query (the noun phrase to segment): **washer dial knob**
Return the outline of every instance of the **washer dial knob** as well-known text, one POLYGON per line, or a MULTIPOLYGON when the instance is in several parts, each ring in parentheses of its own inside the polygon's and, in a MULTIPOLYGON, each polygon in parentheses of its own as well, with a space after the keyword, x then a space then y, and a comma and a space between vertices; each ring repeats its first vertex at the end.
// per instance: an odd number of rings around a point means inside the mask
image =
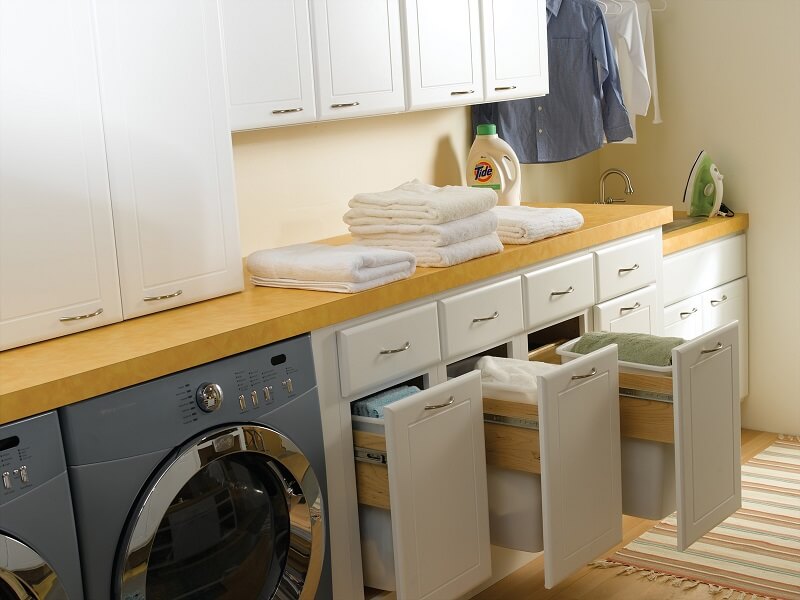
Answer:
POLYGON ((216 410, 220 407, 223 400, 223 393, 222 389, 218 384, 212 383, 203 383, 198 389, 196 393, 196 401, 200 409, 206 412, 212 412, 216 410))

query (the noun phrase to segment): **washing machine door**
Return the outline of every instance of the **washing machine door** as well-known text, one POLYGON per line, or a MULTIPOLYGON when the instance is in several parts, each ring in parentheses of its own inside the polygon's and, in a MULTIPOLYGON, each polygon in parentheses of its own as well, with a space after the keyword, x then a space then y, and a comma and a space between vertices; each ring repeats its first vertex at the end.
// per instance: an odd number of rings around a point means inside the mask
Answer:
POLYGON ((0 600, 67 600, 68 597, 52 567, 33 549, 16 539, 0 533, 0 600))
POLYGON ((115 576, 116 597, 120 600, 186 600, 215 599, 224 600, 313 599, 319 581, 325 550, 322 498, 318 481, 307 459, 290 439, 269 428, 247 424, 213 431, 179 449, 153 478, 134 508, 122 543, 115 576))

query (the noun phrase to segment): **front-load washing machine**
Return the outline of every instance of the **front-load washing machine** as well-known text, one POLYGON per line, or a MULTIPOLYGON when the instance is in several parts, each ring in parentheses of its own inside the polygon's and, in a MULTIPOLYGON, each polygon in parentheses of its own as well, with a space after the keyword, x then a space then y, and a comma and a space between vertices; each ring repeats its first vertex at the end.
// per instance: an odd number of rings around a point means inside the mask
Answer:
POLYGON ((75 404, 61 409, 62 428, 73 495, 87 600, 247 600, 332 598, 326 511, 324 449, 310 338, 306 335, 239 354, 75 404))
POLYGON ((0 426, 0 473, 2 477, 0 488, 0 597, 4 600, 79 600, 83 598, 77 541, 66 466, 57 413, 51 412, 0 426))

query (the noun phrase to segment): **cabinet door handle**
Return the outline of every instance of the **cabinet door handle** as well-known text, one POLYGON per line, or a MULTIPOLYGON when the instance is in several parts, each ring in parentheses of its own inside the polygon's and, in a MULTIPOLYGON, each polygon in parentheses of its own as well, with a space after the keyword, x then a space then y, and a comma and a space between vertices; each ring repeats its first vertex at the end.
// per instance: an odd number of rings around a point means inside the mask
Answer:
POLYGON ((679 315, 681 319, 685 319, 696 313, 698 309, 695 307, 696 308, 692 308, 692 310, 688 312, 680 312, 679 315))
POLYGON ((589 378, 597 374, 597 370, 593 367, 589 373, 588 374, 580 375, 573 375, 570 380, 579 380, 589 378))
POLYGON ((434 410, 442 408, 449 406, 453 404, 455 399, 454 396, 450 396, 447 402, 441 404, 433 405, 427 405, 425 406, 425 410, 434 410))
POLYGON ((452 96, 473 94, 475 90, 466 90, 462 91, 453 91, 450 93, 452 96))
POLYGON ((394 354, 402 352, 407 350, 411 347, 410 341, 406 341, 402 347, 393 349, 386 350, 382 350, 378 353, 382 355, 394 354))
POLYGON ((300 112, 304 111, 302 107, 296 107, 298 108, 283 109, 273 110, 272 113, 276 115, 283 114, 300 112))
POLYGON ((179 296, 184 292, 180 289, 170 294, 155 296, 151 296, 145 297, 142 299, 146 302, 149 302, 163 300, 173 298, 179 296))
POLYGON ((61 322, 65 322, 81 320, 91 318, 99 315, 103 313, 103 308, 100 308, 95 311, 91 313, 82 315, 72 316, 66 317, 62 317, 58 320, 61 322))
POLYGON ((494 87, 495 91, 507 91, 516 89, 517 86, 513 85, 509 85, 511 86, 506 86, 494 87))
POLYGON ((630 311, 635 310, 641 307, 641 304, 637 301, 633 306, 629 307, 621 307, 620 309, 620 313, 624 312, 625 311, 630 311))
POLYGON ((475 318, 471 321, 474 323, 483 322, 491 320, 493 320, 499 317, 499 313, 498 311, 494 311, 494 312, 491 316, 478 318, 475 318))
POLYGON ((550 296, 560 296, 572 293, 575 291, 573 286, 568 286, 570 287, 566 290, 562 291, 555 291, 551 292, 550 296))
POLYGON ((723 348, 723 346, 721 342, 717 342, 716 346, 714 348, 710 349, 705 349, 701 350, 700 354, 704 354, 717 352, 723 348))
POLYGON ((711 306, 717 306, 727 301, 728 297, 724 294, 721 299, 717 300, 711 300, 710 302, 711 306))
POLYGON ((345 103, 341 103, 333 104, 332 103, 331 108, 338 109, 336 108, 354 107, 360 105, 360 103, 356 101, 355 102, 345 103))
POLYGON ((640 265, 636 262, 632 267, 628 268, 622 268, 618 270, 618 274, 622 275, 621 274, 634 271, 640 268, 640 265))

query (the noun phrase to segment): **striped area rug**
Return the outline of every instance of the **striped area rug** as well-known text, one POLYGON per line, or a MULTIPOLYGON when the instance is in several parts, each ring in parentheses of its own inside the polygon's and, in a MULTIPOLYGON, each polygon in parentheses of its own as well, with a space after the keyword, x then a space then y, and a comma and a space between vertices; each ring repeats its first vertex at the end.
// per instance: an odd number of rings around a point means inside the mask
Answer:
POLYGON ((784 600, 800 600, 800 438, 785 438, 778 441, 742 466, 742 508, 682 553, 676 550, 676 515, 668 517, 607 559, 593 564, 598 567, 626 567, 620 574, 645 574, 650 580, 668 582, 686 589, 705 584, 714 599, 750 600, 764 598, 784 600))

